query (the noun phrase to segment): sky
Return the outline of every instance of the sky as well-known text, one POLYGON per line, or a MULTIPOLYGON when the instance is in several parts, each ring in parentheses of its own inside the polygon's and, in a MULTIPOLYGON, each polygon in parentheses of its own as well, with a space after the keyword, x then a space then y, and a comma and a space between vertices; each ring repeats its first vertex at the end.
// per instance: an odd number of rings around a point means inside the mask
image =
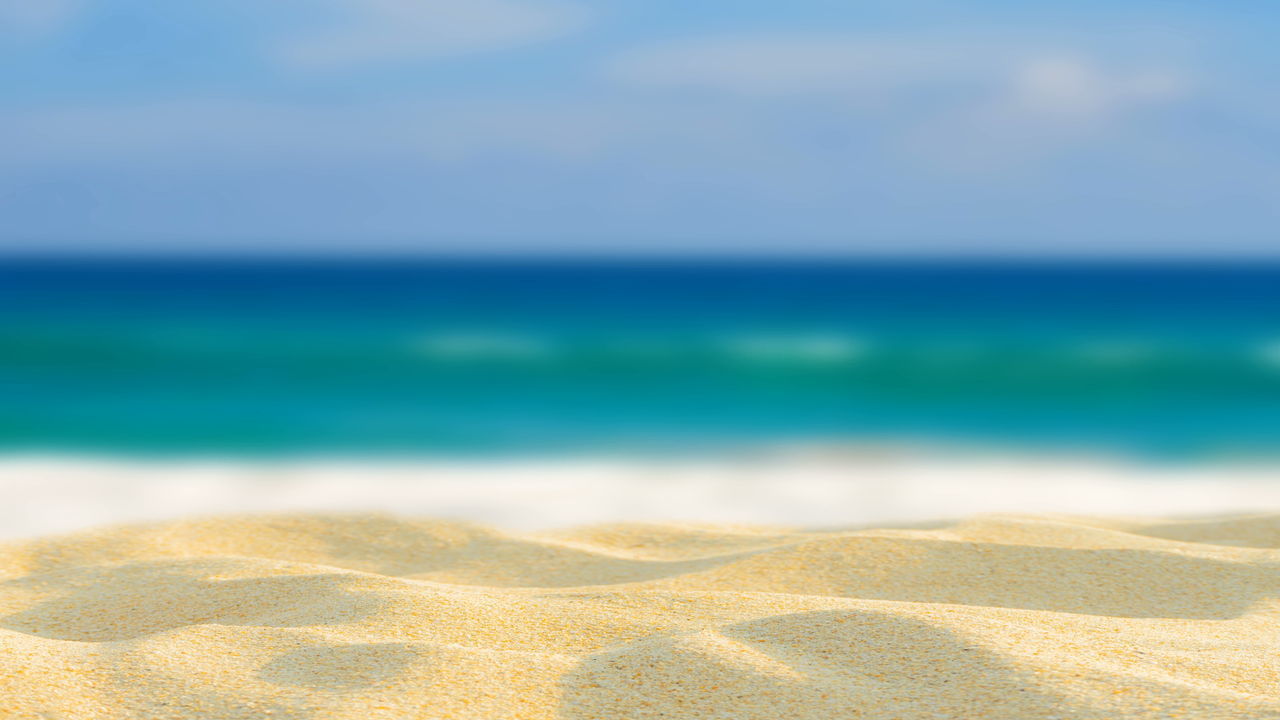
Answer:
POLYGON ((0 252, 533 252, 1280 255, 1280 45, 1280 4, 1178 0, 774 0, 109 0, 0 0, 0 252))

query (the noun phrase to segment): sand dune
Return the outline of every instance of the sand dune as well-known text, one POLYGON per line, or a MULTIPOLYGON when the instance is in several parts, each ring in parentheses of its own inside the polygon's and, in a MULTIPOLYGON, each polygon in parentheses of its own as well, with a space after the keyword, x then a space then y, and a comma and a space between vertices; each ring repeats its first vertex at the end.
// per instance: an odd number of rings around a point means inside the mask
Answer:
POLYGON ((997 516, 913 528, 794 531, 776 528, 675 525, 615 525, 517 535, 453 522, 399 520, 380 516, 301 516, 218 519, 122 528, 0 546, 0 718, 473 718, 480 719, 807 718, 1280 718, 1280 516, 1173 521, 997 516))

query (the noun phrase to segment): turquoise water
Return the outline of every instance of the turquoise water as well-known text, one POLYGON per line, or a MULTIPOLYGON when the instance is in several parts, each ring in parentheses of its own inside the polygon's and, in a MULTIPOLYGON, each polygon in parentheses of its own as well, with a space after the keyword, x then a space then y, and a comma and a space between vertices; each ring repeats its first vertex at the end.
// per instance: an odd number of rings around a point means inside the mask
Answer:
POLYGON ((1157 454, 1280 454, 1280 266, 1117 264, 504 261, 63 261, 0 262, 0 449, 143 453, 518 453, 670 450, 804 442, 895 441, 1098 448, 1157 454))

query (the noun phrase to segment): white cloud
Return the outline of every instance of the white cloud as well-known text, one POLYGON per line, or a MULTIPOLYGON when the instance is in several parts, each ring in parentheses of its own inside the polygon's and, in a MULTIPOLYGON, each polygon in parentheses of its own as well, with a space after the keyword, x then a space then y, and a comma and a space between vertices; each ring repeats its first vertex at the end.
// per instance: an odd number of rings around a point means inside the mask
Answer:
POLYGON ((607 69, 612 78, 631 85, 712 90, 755 96, 848 93, 927 79, 945 70, 944 49, 922 44, 843 35, 819 36, 748 36, 694 39, 639 49, 616 58, 607 69))
POLYGON ((695 90, 750 97, 821 95, 855 99, 916 90, 925 101, 920 107, 950 103, 974 105, 1001 104, 1044 115, 1090 117, 1128 106, 1173 100, 1185 94, 1189 84, 1173 70, 1146 67, 1128 68, 1113 58, 1106 63, 1091 58, 1089 53, 1058 53, 1024 39, 1001 36, 929 35, 919 34, 895 37, 849 34, 711 36, 642 48, 620 55, 605 67, 609 77, 628 86, 695 90))
POLYGON ((1038 165, 1061 153, 1080 149, 1084 144, 1104 142, 1107 135, 1134 129, 1125 117, 1145 108, 1157 108, 1186 99, 1192 91, 1191 80, 1183 73, 1103 63, 1077 55, 1050 55, 1031 56, 1013 62, 989 91, 968 101, 941 107, 905 127, 899 139, 900 147, 922 164, 949 173, 973 174, 1012 173, 1038 165))
MULTIPOLYGON (((592 103, 552 104, 509 102, 405 101, 348 106, 312 105, 207 99, 194 99, 94 106, 61 106, 10 112, 0 116, 0 153, 7 159, 3 170, 22 171, 40 167, 59 167, 127 162, 132 165, 238 164, 264 162, 364 163, 369 161, 388 162, 464 163, 477 157, 547 157, 566 162, 588 161, 637 132, 650 135, 663 132, 663 119, 671 113, 632 107, 600 106, 592 103)), ((681 132, 691 130, 687 119, 679 124, 681 132)), ((707 127, 706 134, 717 133, 716 127, 707 127)))
POLYGON ((1108 70, 1086 59, 1075 57, 1042 57, 1027 61, 1015 71, 1011 84, 1011 100, 1014 108, 1025 112, 1069 119, 1086 119, 1138 105, 1166 102, 1180 98, 1190 90, 1188 80, 1170 71, 1146 70, 1108 70))
POLYGON ((342 25, 288 41, 278 49, 279 56, 290 64, 306 67, 331 67, 390 61, 400 61, 498 50, 545 40, 571 31, 585 19, 580 7, 550 0, 329 0, 345 18, 342 25))
POLYGON ((59 29, 76 16, 82 8, 79 0, 0 0, 0 34, 11 34, 31 36, 38 36, 53 32, 59 29))
MULTIPOLYGON (((696 38, 639 48, 619 56, 606 66, 607 77, 631 89, 688 91, 700 98, 719 98, 719 105, 735 106, 735 100, 769 103, 769 108, 786 112, 822 100, 827 137, 845 137, 847 142, 878 146, 916 169, 952 176, 1012 177, 1086 143, 1105 144, 1107 134, 1122 132, 1127 117, 1145 108, 1159 108, 1185 99, 1193 84, 1172 58, 1134 57, 1129 47, 1109 47, 1080 38, 1050 39, 1005 31, 998 33, 913 33, 891 37, 871 34, 751 35, 696 38)), ((738 108, 743 113, 759 115, 763 107, 738 108)))

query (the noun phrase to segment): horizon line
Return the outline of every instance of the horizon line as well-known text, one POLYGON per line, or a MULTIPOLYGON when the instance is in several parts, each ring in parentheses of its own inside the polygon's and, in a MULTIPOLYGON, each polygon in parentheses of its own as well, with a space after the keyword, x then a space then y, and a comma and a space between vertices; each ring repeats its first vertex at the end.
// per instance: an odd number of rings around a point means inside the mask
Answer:
POLYGON ((1280 247, 1249 252, 1161 251, 1122 251, 1108 252, 1084 251, 930 250, 889 251, 816 249, 801 251, 773 248, 723 250, 619 249, 604 250, 551 248, 537 249, 492 248, 467 250, 418 248, 412 249, 378 249, 322 248, 257 250, 242 248, 205 248, 196 249, 142 248, 29 250, 0 248, 0 263, 165 262, 281 263, 308 262, 405 262, 524 263, 571 262, 689 264, 713 263, 720 264, 770 262, 788 263, 947 264, 1194 264, 1235 265, 1247 263, 1280 264, 1280 247))

